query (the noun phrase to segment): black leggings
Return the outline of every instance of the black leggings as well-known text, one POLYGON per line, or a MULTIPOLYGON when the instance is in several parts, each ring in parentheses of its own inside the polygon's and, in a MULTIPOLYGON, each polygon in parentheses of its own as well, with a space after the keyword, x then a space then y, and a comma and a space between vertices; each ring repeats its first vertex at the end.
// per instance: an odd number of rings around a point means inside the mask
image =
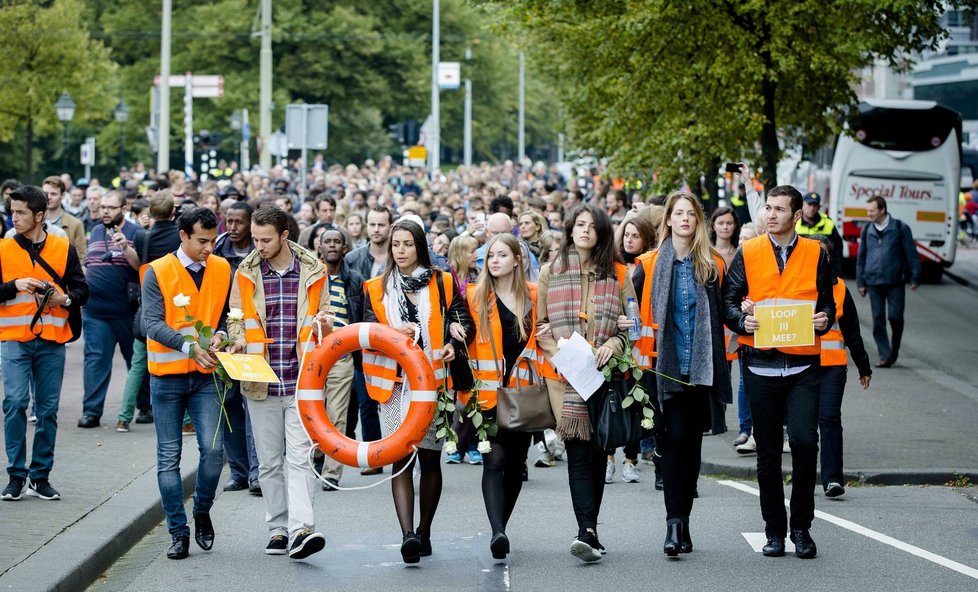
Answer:
POLYGON ((695 386, 697 387, 684 387, 682 392, 664 402, 662 413, 664 427, 658 444, 662 455, 661 468, 666 515, 667 519, 686 517, 690 515, 700 467, 703 436, 703 421, 710 415, 709 400, 711 396, 710 387, 695 386))
POLYGON ((491 438, 492 451, 482 456, 484 460, 482 480, 482 490, 487 513, 493 535, 504 532, 511 516, 522 487, 522 474, 532 434, 527 432, 517 432, 499 429, 495 437, 491 438))
MULTIPOLYGON (((419 449, 418 454, 421 469, 420 488, 420 521, 416 532, 430 533, 433 520, 442 493, 441 450, 419 449)), ((413 465, 392 480, 392 493, 397 517, 403 534, 414 531, 414 492, 413 465)), ((408 460, 403 459, 393 464, 393 472, 397 473, 408 460)))

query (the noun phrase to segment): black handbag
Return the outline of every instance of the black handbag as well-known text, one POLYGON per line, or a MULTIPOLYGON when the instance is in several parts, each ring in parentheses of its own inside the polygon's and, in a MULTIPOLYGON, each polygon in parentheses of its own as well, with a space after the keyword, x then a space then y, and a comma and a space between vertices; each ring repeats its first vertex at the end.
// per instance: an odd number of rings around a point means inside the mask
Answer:
MULTIPOLYGON (((475 382, 466 352, 464 348, 455 352, 455 358, 447 364, 452 383, 452 388, 457 391, 470 391, 474 388, 475 382)), ((448 344, 450 337, 449 328, 452 320, 447 318, 447 303, 445 295, 445 287, 443 283, 443 275, 437 271, 436 283, 439 293, 442 316, 444 324, 444 335, 443 342, 448 344)))
POLYGON ((633 404, 627 408, 622 407, 622 401, 626 398, 631 387, 631 379, 627 379, 615 370, 610 381, 606 381, 603 387, 589 399, 589 408, 591 412, 595 443, 598 448, 604 450, 613 450, 638 440, 642 437, 641 418, 641 405, 633 404), (595 404, 590 404, 593 399, 595 404))

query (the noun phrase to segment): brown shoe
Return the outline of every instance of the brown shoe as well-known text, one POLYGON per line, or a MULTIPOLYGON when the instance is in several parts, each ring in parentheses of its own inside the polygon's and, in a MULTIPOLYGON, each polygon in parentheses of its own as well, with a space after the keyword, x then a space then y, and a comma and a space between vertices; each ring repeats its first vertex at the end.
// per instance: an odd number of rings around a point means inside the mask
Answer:
POLYGON ((363 476, 377 475, 383 473, 383 467, 373 467, 371 468, 366 468, 361 470, 360 474, 363 476))
POLYGON ((194 427, 192 423, 188 424, 184 424, 182 427, 182 435, 186 437, 187 436, 193 436, 196 432, 194 427))
POLYGON ((893 362, 889 359, 881 359, 876 365, 877 368, 890 368, 893 364, 893 362))
POLYGON ((125 433, 130 432, 130 422, 119 420, 115 427, 116 432, 125 433))

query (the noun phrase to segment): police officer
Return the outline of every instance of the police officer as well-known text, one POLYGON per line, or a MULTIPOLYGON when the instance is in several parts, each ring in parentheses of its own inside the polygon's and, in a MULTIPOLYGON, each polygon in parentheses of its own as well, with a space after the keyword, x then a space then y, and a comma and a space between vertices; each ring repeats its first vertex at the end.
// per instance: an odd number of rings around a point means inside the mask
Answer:
POLYGON ((798 235, 816 239, 820 236, 828 236, 834 256, 830 258, 834 277, 842 277, 843 241, 833 221, 826 215, 820 211, 821 197, 817 192, 808 192, 803 197, 802 215, 796 224, 795 229, 798 235))

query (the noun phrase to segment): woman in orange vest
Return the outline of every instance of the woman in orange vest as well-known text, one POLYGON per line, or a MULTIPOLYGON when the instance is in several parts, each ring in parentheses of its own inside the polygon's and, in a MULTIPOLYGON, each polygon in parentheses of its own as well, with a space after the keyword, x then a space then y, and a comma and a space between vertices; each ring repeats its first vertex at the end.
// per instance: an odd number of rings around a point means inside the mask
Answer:
MULTIPOLYGON (((576 331, 594 346, 597 367, 601 368, 614 356, 624 353, 629 319, 622 314, 627 298, 636 296, 625 266, 618 262, 611 221, 606 212, 588 203, 576 207, 566 219, 563 242, 556 260, 541 269, 538 287, 537 339, 548 361, 556 353, 559 339, 570 338, 576 331)), ((594 428, 588 407, 600 408, 599 395, 592 396, 586 404, 579 392, 546 365, 543 369, 557 423, 556 433, 565 440, 571 498, 578 524, 578 535, 571 545, 571 554, 586 562, 598 561, 604 555, 604 548, 598 540, 596 529, 605 483, 606 452, 595 445, 594 428)))
MULTIPOLYGON (((723 258, 725 266, 729 266, 738 247, 740 231, 740 222, 734 209, 729 207, 718 207, 711 216, 709 223, 709 231, 710 239, 717 253, 723 258)), ((711 407, 711 421, 704 427, 711 430, 714 435, 727 432, 725 420, 725 406, 714 401, 711 407)), ((729 366, 737 359, 738 340, 735 333, 725 328, 726 356, 729 366)), ((737 438, 732 442, 735 447, 746 443, 750 435, 750 426, 745 427, 741 420, 740 430, 737 438)))
MULTIPOLYGON (((417 340, 432 365, 436 379, 440 383, 448 377, 448 364, 464 346, 474 331, 467 307, 449 273, 432 269, 424 231, 413 220, 401 220, 393 225, 388 250, 388 261, 385 273, 364 283, 366 297, 364 321, 384 323, 417 340), (446 341, 445 326, 450 327, 451 339, 446 341)), ((392 492, 396 511, 403 535, 401 554, 405 563, 417 563, 421 556, 431 555, 430 531, 442 489, 440 459, 442 440, 436 439, 433 424, 419 446, 418 455, 421 469, 420 492, 420 521, 416 531, 414 525, 414 485, 411 467, 392 480, 392 492)), ((387 436, 399 427, 411 401, 410 392, 405 393, 400 368, 390 359, 376 352, 363 351, 363 365, 368 395, 380 403, 381 426, 387 436)), ((406 459, 393 464, 394 473, 400 471, 408 463, 406 459)))
MULTIPOLYGON (((469 289, 467 299, 472 317, 475 322, 475 337, 470 348, 476 378, 481 381, 482 389, 476 393, 482 406, 495 412, 497 386, 527 385, 530 377, 527 365, 537 371, 539 360, 534 333, 536 318, 537 286, 527 281, 523 266, 523 258, 518 239, 508 233, 494 236, 488 243, 486 261, 475 286, 469 289)), ((505 530, 522 487, 522 477, 532 433, 500 429, 491 439, 492 449, 484 458, 482 489, 487 513, 492 530, 490 549, 494 559, 504 559, 510 550, 510 543, 505 530)), ((469 393, 459 393, 463 403, 467 403, 469 393)))
POLYGON ((729 369, 726 361, 720 286, 725 266, 722 258, 710 245, 706 218, 698 198, 687 192, 676 192, 667 197, 665 215, 659 230, 659 248, 641 268, 644 275, 643 302, 648 312, 642 323, 655 327, 654 341, 657 354, 657 389, 662 415, 661 437, 657 441, 661 455, 667 530, 663 550, 670 558, 692 551, 689 522, 699 472, 704 424, 710 416, 710 407, 713 400, 729 404, 731 396, 729 369))
MULTIPOLYGON (((847 380, 847 347, 859 372, 859 382, 863 389, 867 389, 871 383, 872 370, 870 361, 862 340, 855 304, 841 277, 837 279, 832 291, 837 311, 836 322, 821 339, 821 353, 820 357, 821 373, 819 408, 819 417, 821 476, 824 494, 828 497, 837 497, 845 494, 843 468, 843 430, 841 420, 841 406, 847 380)), ((829 236, 818 236, 822 249, 828 258, 832 257, 832 244, 829 236)))

